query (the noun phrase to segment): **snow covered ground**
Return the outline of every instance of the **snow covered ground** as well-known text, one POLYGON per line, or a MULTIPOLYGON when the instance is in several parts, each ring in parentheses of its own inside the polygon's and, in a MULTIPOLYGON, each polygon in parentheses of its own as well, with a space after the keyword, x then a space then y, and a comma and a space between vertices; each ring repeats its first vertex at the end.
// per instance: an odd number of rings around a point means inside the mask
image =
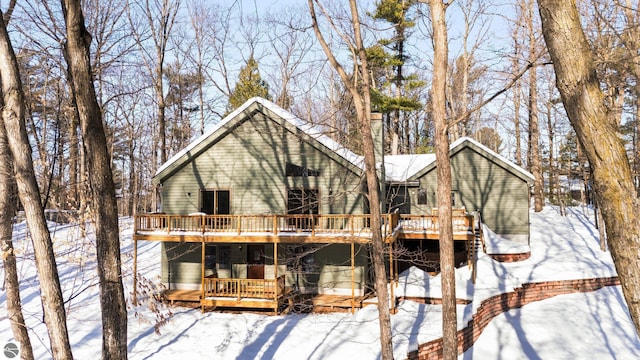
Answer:
MULTIPOLYGON (((198 310, 182 308, 160 309, 166 315, 170 309, 173 314, 168 323, 155 332, 155 314, 143 304, 129 310, 129 359, 377 359, 379 355, 377 310, 370 306, 352 314, 345 313, 272 316, 254 314, 202 313, 198 310)), ((565 295, 527 305, 497 316, 485 330, 473 347, 459 358, 467 359, 636 359, 640 353, 640 339, 636 334, 619 287, 610 287, 591 293, 565 295)), ((591 212, 586 208, 571 208, 567 217, 561 217, 555 208, 547 207, 542 213, 532 214, 531 257, 525 261, 508 264, 495 262, 486 255, 479 258, 477 284, 470 283, 468 268, 458 269, 456 276, 458 297, 472 300, 470 305, 457 305, 459 328, 464 326, 482 300, 497 293, 509 291, 526 282, 615 276, 615 271, 609 252, 600 252, 591 212)), ((95 245, 81 236, 77 227, 51 224, 66 303, 70 336, 74 356, 79 359, 100 358, 101 330, 98 291, 94 257, 95 245)), ((15 227, 14 241, 19 257, 18 261, 24 310, 37 360, 50 358, 46 329, 42 321, 42 313, 31 245, 23 222, 15 227)), ((395 358, 401 359, 418 345, 441 336, 441 306, 425 305, 407 301, 400 304, 398 313, 392 316, 393 337, 395 358)), ((404 274, 395 295, 440 297, 440 278, 414 270, 404 274)), ((139 242, 138 271, 153 283, 159 278, 160 244, 139 242)), ((131 221, 125 218, 121 223, 126 292, 130 294, 132 281, 132 260, 131 221)), ((6 298, 3 291, 0 295, 0 346, 14 340, 6 316, 6 298)))

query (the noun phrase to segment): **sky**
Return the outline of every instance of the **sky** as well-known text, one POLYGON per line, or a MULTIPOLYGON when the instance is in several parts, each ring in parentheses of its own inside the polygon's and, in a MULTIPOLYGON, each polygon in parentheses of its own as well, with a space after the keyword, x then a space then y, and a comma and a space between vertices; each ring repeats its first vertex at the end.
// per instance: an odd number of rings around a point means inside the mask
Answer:
MULTIPOLYGON (((129 309, 128 349, 130 359, 346 359, 378 359, 380 350, 377 309, 370 305, 354 313, 267 315, 252 313, 216 313, 178 307, 165 308, 153 313, 145 303, 129 309), (154 324, 157 313, 171 316, 157 335, 154 324)), ((640 342, 629 316, 620 287, 616 286, 589 293, 564 295, 526 305, 521 309, 509 311, 494 318, 471 349, 459 356, 462 359, 632 359, 640 352, 640 342)), ((481 253, 478 263, 478 281, 474 284, 469 282, 470 273, 466 267, 456 270, 457 294, 472 300, 470 305, 458 305, 458 328, 464 327, 482 300, 528 282, 614 276, 616 272, 609 253, 600 251, 590 208, 570 208, 568 216, 560 216, 557 208, 547 206, 542 213, 531 213, 531 259, 516 263, 498 263, 481 253)), ((100 358, 101 336, 99 301, 94 256, 95 249, 91 239, 80 238, 79 227, 50 223, 52 231, 67 308, 69 330, 74 358, 83 359, 100 358)), ((15 225, 14 243, 19 257, 18 261, 24 310, 37 360, 50 358, 46 330, 43 321, 32 247, 26 236, 25 223, 15 225)), ((396 358, 403 358, 420 344, 441 336, 441 306, 404 301, 392 317, 394 353, 396 358)), ((407 294, 438 297, 440 279, 413 269, 402 275, 396 295, 407 294)), ((139 242, 138 270, 152 287, 158 282, 160 271, 160 247, 158 243, 139 242)), ((130 218, 121 218, 124 282, 127 294, 131 293, 132 247, 132 223, 130 218)), ((6 313, 6 298, 3 291, 0 295, 0 346, 13 341, 6 313)), ((508 244, 496 236, 488 239, 497 247, 508 244)))

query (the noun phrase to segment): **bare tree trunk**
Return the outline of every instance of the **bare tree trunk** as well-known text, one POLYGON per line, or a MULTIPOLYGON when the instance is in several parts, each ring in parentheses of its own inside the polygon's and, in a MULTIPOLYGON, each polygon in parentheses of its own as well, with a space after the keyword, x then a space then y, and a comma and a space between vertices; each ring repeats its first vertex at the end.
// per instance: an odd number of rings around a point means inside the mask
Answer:
MULTIPOLYGON (((550 198, 553 199, 554 193, 554 189, 556 173, 555 164, 554 152, 555 140, 555 125, 553 119, 553 105, 552 100, 550 97, 546 102, 547 131, 548 137, 549 150, 548 155, 548 193, 550 198)), ((553 93, 549 92, 551 94, 553 93)))
MULTIPOLYGON (((540 150, 540 135, 538 115, 538 105, 537 74, 535 67, 530 70, 529 75, 529 134, 530 162, 529 167, 534 177, 534 211, 538 212, 542 211, 544 204, 544 189, 540 150)), ((526 19, 528 32, 529 50, 529 62, 533 64, 536 60, 537 45, 536 41, 533 21, 534 11, 534 0, 528 0, 529 4, 526 19)))
POLYGON ((393 352, 387 277, 384 259, 384 241, 381 230, 382 226, 381 217, 379 185, 375 161, 375 154, 371 129, 371 116, 370 81, 366 50, 363 44, 360 28, 360 22, 357 7, 356 0, 350 0, 351 22, 355 37, 355 51, 353 60, 357 67, 356 72, 357 81, 354 82, 337 60, 325 40, 318 25, 315 9, 314 0, 308 0, 308 4, 315 34, 329 61, 341 78, 343 83, 353 97, 357 118, 361 131, 364 153, 365 169, 371 218, 372 244, 372 258, 375 276, 375 286, 378 299, 377 303, 379 315, 381 354, 383 360, 393 359, 393 352))
MULTIPOLYGON (((522 82, 518 80, 514 83, 512 92, 513 94, 513 108, 514 114, 513 123, 514 121, 515 151, 514 157, 516 165, 523 166, 522 157, 521 132, 520 107, 521 107, 521 94, 522 82)), ((514 53, 511 62, 511 67, 513 72, 518 71, 520 65, 519 60, 522 56, 523 49, 522 48, 521 27, 516 25, 512 33, 512 38, 514 49, 514 53)), ((520 14, 522 10, 522 4, 516 4, 516 14, 520 14)))
POLYGON ((640 251, 640 204, 637 197, 629 195, 634 194, 634 186, 626 152, 617 129, 610 121, 604 103, 589 44, 583 31, 575 1, 538 0, 543 32, 556 72, 556 82, 569 118, 592 168, 596 200, 602 211, 608 242, 621 283, 626 302, 637 332, 640 333, 640 262, 638 258, 640 251))
POLYGON ((111 165, 101 113, 97 100, 92 75, 90 59, 90 47, 91 37, 85 27, 80 0, 61 0, 65 17, 67 41, 64 50, 65 56, 71 76, 70 80, 78 109, 78 113, 82 130, 92 196, 91 204, 96 228, 96 240, 98 272, 100 283, 100 295, 102 315, 102 359, 127 359, 127 313, 121 274, 121 263, 117 207, 111 165))
POLYGON ((457 325, 455 285, 455 267, 452 223, 451 180, 451 173, 449 151, 448 126, 445 94, 448 57, 448 45, 444 3, 439 0, 430 0, 430 9, 433 32, 434 56, 433 62, 434 66, 432 84, 432 108, 435 127, 437 182, 438 219, 440 238, 440 263, 442 284, 443 350, 443 358, 452 360, 457 358, 457 325))
POLYGON ((28 225, 32 238, 36 260, 36 266, 41 286, 41 297, 44 313, 44 318, 50 337, 52 355, 53 359, 71 359, 72 355, 69 342, 63 298, 59 280, 53 247, 45 219, 39 191, 34 171, 31 150, 25 125, 25 101, 17 61, 5 25, 4 21, 0 21, 0 75, 4 105, 2 116, 14 164, 17 185, 20 199, 24 207, 28 225))
POLYGON ((23 359, 34 359, 33 350, 27 330, 21 305, 21 300, 19 288, 19 282, 15 256, 12 239, 12 219, 15 214, 15 206, 11 199, 12 185, 14 184, 13 170, 11 166, 13 161, 8 146, 6 134, 3 123, 0 123, 0 210, 0 248, 4 269, 4 289, 6 292, 7 316, 10 322, 13 335, 15 340, 20 343, 20 352, 23 359))
POLYGON ((603 220, 602 212, 599 205, 598 205, 596 201, 595 205, 596 217, 596 221, 599 234, 599 240, 600 248, 602 251, 606 251, 607 247, 606 243, 606 233, 605 226, 603 220))
POLYGON ((79 210, 79 199, 82 192, 81 187, 81 183, 79 174, 80 164, 79 146, 80 142, 78 136, 78 131, 79 121, 77 117, 77 112, 74 105, 74 108, 68 111, 69 121, 69 142, 68 146, 69 150, 69 167, 70 193, 71 195, 69 200, 70 204, 74 209, 79 210))

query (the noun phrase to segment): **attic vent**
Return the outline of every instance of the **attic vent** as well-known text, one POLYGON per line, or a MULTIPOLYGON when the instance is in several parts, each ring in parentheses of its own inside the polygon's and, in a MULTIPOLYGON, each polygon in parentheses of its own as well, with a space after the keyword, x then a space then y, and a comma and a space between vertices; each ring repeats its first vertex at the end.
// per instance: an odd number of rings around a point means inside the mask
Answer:
POLYGON ((320 176, 320 172, 318 170, 314 170, 309 168, 297 165, 290 163, 286 163, 286 176, 289 177, 301 177, 316 176, 320 176))

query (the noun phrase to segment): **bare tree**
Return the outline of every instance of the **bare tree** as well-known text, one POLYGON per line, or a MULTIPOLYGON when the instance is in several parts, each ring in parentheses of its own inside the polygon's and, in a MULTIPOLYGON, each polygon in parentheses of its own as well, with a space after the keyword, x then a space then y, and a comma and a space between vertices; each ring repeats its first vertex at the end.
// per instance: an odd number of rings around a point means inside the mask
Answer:
POLYGON ((375 286, 378 299, 377 303, 379 315, 381 351, 381 359, 393 359, 393 351, 390 319, 389 296, 387 289, 387 279, 384 261, 384 246, 381 229, 381 212, 379 186, 377 171, 375 166, 376 162, 371 129, 371 113, 370 78, 367 59, 366 49, 363 42, 356 0, 350 0, 349 5, 351 15, 350 23, 354 38, 353 44, 346 37, 342 37, 350 48, 353 59, 354 73, 350 76, 339 62, 329 46, 320 28, 316 14, 316 6, 324 13, 327 20, 331 25, 335 26, 318 0, 308 0, 308 4, 315 34, 331 65, 339 75, 344 85, 353 97, 357 120, 362 132, 365 168, 365 173, 371 217, 372 241, 372 259, 375 276, 375 286))
POLYGON ((457 325, 455 285, 455 265, 452 221, 451 182, 451 167, 449 153, 449 125, 446 109, 446 92, 448 57, 448 49, 447 28, 445 14, 447 5, 440 0, 430 0, 429 4, 433 34, 432 42, 434 49, 432 89, 432 113, 435 125, 437 184, 437 194, 440 252, 440 263, 442 284, 443 354, 443 359, 457 359, 457 325))
POLYGON ((15 339, 20 343, 20 352, 23 359, 34 359, 33 351, 23 315, 19 286, 19 282, 15 256, 12 239, 12 232, 13 218, 16 209, 15 202, 13 195, 15 184, 12 165, 13 161, 8 145, 8 141, 3 122, 0 125, 0 210, 0 240, 0 249, 4 271, 4 290, 6 291, 7 315, 11 324, 11 328, 15 339))
POLYGON ((575 1, 538 0, 540 14, 542 21, 542 31, 554 65, 556 76, 556 83, 560 92, 565 109, 592 168, 596 200, 601 207, 611 252, 622 286, 624 296, 637 332, 640 333, 640 263, 637 258, 640 253, 640 203, 637 197, 631 195, 635 190, 626 151, 620 138, 617 126, 611 124, 593 59, 590 46, 582 28, 575 1))
POLYGON ((190 25, 191 41, 187 42, 181 49, 181 51, 192 66, 197 79, 197 89, 199 130, 200 134, 204 134, 206 119, 206 114, 210 112, 209 100, 205 98, 206 92, 204 78, 205 80, 205 74, 209 71, 210 65, 213 60, 209 53, 215 53, 209 40, 213 35, 213 9, 206 4, 199 1, 191 0, 187 4, 190 21, 190 25))
POLYGON ((102 359, 127 359, 127 312, 121 275, 121 263, 117 206, 110 159, 101 112, 97 99, 93 81, 93 74, 91 69, 90 50, 91 37, 85 26, 80 0, 61 0, 65 18, 67 39, 64 48, 64 54, 69 68, 70 80, 77 106, 83 137, 92 199, 91 204, 95 218, 98 273, 100 282, 100 294, 102 317, 102 359))
POLYGON ((462 53, 458 55, 452 65, 448 67, 447 86, 447 110, 452 118, 463 117, 462 122, 451 124, 450 135, 452 141, 462 136, 469 136, 475 129, 470 129, 471 116, 474 114, 468 110, 477 102, 482 100, 483 92, 477 85, 488 69, 476 59, 476 54, 479 50, 482 43, 487 40, 488 34, 487 30, 488 24, 482 15, 487 11, 487 3, 477 2, 469 0, 456 3, 459 7, 464 28, 461 35, 462 44, 461 49, 462 53))
POLYGON ((17 62, 4 21, 0 21, 0 77, 2 84, 3 104, 2 119, 7 134, 9 146, 13 158, 19 197, 24 207, 29 229, 31 231, 36 259, 36 265, 41 287, 41 296, 44 312, 44 317, 50 337, 52 355, 53 359, 71 359, 72 355, 69 341, 64 302, 60 285, 53 246, 48 228, 45 219, 44 212, 33 166, 30 147, 25 125, 25 101, 17 62))
MULTIPOLYGON (((512 91, 513 117, 514 128, 515 146, 514 153, 515 163, 520 166, 523 166, 522 157, 521 113, 520 115, 522 92, 522 81, 518 80, 514 84, 512 91)), ((516 19, 512 22, 511 39, 513 46, 513 54, 511 58, 510 71, 515 73, 521 66, 521 60, 523 56, 522 35, 522 27, 520 21, 522 17, 522 2, 517 2, 516 7, 516 19)))
POLYGON ((276 56, 277 62, 274 66, 277 70, 270 82, 275 87, 271 89, 276 103, 285 109, 290 110, 296 97, 292 92, 294 85, 300 74, 313 69, 313 65, 309 61, 309 55, 315 45, 312 40, 313 34, 302 30, 304 28, 302 12, 307 10, 303 8, 293 8, 289 14, 284 19, 282 14, 273 14, 268 17, 266 23, 271 30, 267 34, 273 52, 276 56))
MULTIPOLYGON (((528 137, 529 135, 528 153, 528 167, 534 176, 534 186, 533 190, 534 206, 534 211, 538 212, 542 211, 544 204, 544 188, 541 159, 540 144, 539 115, 538 104, 537 71, 534 66, 529 73, 528 116, 529 126, 528 137)), ((539 46, 534 25, 534 0, 527 0, 526 8, 523 12, 525 15, 525 20, 527 31, 527 38, 529 45, 528 60, 529 64, 535 63, 538 58, 539 46)))
POLYGON ((143 18, 139 23, 130 9, 129 16, 133 33, 152 81, 156 99, 159 145, 160 157, 160 164, 167 162, 166 129, 164 84, 163 82, 165 59, 167 55, 169 42, 176 20, 181 0, 145 0, 139 4, 139 9, 143 18), (151 40, 153 47, 152 52, 147 49, 146 44, 147 38, 151 40), (149 35, 141 29, 148 29, 149 35))

